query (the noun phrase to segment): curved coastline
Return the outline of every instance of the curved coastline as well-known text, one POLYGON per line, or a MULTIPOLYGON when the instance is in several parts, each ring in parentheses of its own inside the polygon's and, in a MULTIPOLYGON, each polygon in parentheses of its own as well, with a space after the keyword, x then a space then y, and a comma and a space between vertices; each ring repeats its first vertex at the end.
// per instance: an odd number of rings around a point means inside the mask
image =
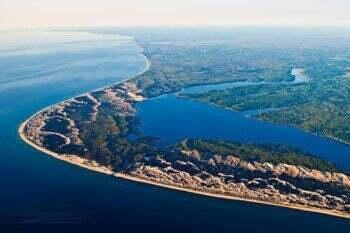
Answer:
POLYGON ((28 120, 24 121, 19 128, 19 133, 20 137, 23 141, 37 150, 51 156, 56 159, 96 172, 103 174, 112 176, 134 182, 146 184, 159 187, 177 191, 184 192, 204 196, 216 198, 227 200, 231 200, 263 205, 273 206, 278 207, 285 208, 307 212, 315 213, 337 217, 348 219, 350 219, 350 216, 342 213, 334 211, 330 211, 314 208, 309 208, 302 206, 296 206, 262 201, 242 198, 220 194, 211 193, 199 191, 194 190, 175 186, 168 185, 147 180, 136 177, 122 173, 117 173, 113 172, 110 168, 100 165, 94 161, 87 160, 75 155, 61 154, 56 153, 39 146, 27 139, 23 132, 25 126, 28 120))
MULTIPOLYGON (((96 172, 103 174, 112 176, 134 182, 146 184, 154 186, 192 194, 216 198, 230 200, 252 203, 261 205, 265 205, 278 207, 292 209, 305 212, 309 212, 348 219, 350 219, 350 215, 343 214, 342 212, 320 209, 312 207, 308 207, 296 205, 285 204, 262 201, 250 199, 246 199, 238 197, 221 194, 198 191, 192 189, 169 185, 156 182, 145 179, 142 179, 135 176, 128 175, 124 173, 117 173, 113 172, 111 168, 99 164, 95 161, 91 161, 80 157, 76 155, 66 154, 59 154, 55 152, 49 150, 34 143, 27 138, 24 132, 24 129, 29 120, 36 116, 42 112, 60 103, 55 103, 38 111, 26 120, 21 124, 18 130, 20 138, 27 144, 39 151, 51 156, 56 159, 96 172)), ((147 71, 150 67, 151 63, 145 55, 142 47, 141 56, 145 57, 146 65, 144 70, 128 79, 121 81, 121 82, 109 85, 78 95, 80 96, 96 91, 102 90, 111 86, 122 83, 137 77, 147 71)), ((63 101, 62 102, 70 100, 76 98, 76 96, 63 101)))

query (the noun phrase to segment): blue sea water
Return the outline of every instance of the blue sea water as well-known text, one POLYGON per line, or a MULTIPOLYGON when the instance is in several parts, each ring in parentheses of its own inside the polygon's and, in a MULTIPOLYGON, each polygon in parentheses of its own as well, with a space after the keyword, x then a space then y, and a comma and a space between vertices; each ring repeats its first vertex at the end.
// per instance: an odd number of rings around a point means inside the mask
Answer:
MULTIPOLYGON (((238 112, 234 112, 214 106, 186 99, 178 98, 176 94, 171 94, 141 102, 137 104, 137 117, 141 119, 140 130, 144 135, 151 136, 159 139, 158 143, 162 146, 173 144, 187 138, 216 139, 246 143, 270 143, 283 144, 309 152, 316 156, 330 160, 342 168, 350 172, 350 146, 323 137, 310 134, 296 128, 283 125, 279 125, 266 122, 247 117, 253 111, 238 112)), ((259 112, 258 110, 253 112, 259 112)))
MULTIPOLYGON (((0 208, 0 232, 106 232, 207 232, 348 232, 350 221, 332 217, 267 206, 207 198, 112 178, 83 169, 52 158, 35 150, 21 141, 17 132, 20 123, 42 108, 79 94, 129 78, 144 69, 145 61, 140 54, 141 48, 129 38, 80 32, 37 31, 1 32, 0 37, 0 208)), ((144 116, 143 125, 145 131, 159 136, 175 132, 171 129, 161 128, 170 120, 165 117, 172 113, 168 108, 174 103, 178 119, 184 119, 181 114, 189 116, 192 125, 198 110, 209 114, 204 119, 212 120, 215 114, 229 114, 207 109, 200 104, 177 104, 173 96, 146 101, 145 106, 141 112, 144 116), (147 122, 155 118, 160 108, 165 114, 158 119, 163 121, 154 130, 150 129, 147 122), (164 99, 171 102, 160 103, 156 109, 155 103, 164 99), (146 110, 154 113, 145 114, 146 110)), ((256 130, 242 130, 242 137, 251 137, 251 132, 263 138, 264 134, 257 123, 252 125, 256 130)), ((191 135, 201 134, 202 129, 194 130, 176 132, 169 140, 175 140, 185 133, 191 135)), ((210 121, 206 129, 212 130, 216 125, 210 121)), ((291 137, 282 131, 277 131, 284 137, 291 137)))

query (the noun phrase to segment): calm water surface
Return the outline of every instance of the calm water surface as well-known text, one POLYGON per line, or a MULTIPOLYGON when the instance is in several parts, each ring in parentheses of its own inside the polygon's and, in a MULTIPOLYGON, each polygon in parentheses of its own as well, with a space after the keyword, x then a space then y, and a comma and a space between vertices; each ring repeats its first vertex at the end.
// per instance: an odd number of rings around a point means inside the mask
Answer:
MULTIPOLYGON (((334 162, 339 166, 350 171, 350 146, 318 136, 307 133, 299 129, 282 125, 273 124, 247 117, 265 110, 234 112, 206 104, 201 103, 186 99, 177 98, 176 93, 155 98, 137 104, 137 115, 141 120, 140 130, 143 134, 159 138, 160 145, 164 146, 175 143, 186 138, 217 139, 247 143, 271 143, 286 144, 306 151, 334 162)), ((275 109, 267 109, 272 112, 275 109)))
MULTIPOLYGON (((96 230, 118 232, 280 232, 348 232, 350 222, 337 218, 271 207, 199 197, 188 194, 170 191, 159 188, 115 179, 79 168, 54 159, 34 150, 19 139, 17 132, 19 124, 41 108, 79 94, 88 91, 123 80, 140 72, 145 67, 145 59, 139 54, 142 49, 128 38, 123 37, 75 32, 51 32, 36 31, 32 32, 0 32, 0 39, 0 156, 0 232, 96 232, 96 230)), ((176 106, 178 118, 181 113, 190 116, 188 121, 193 122, 196 115, 193 113, 203 106, 194 104, 176 106), (185 106, 192 106, 187 111, 185 106)), ((171 106, 159 104, 158 108, 151 108, 154 118, 161 108, 167 115, 171 106)), ((200 133, 195 128, 185 132, 181 130, 176 135, 168 140, 175 140, 185 133, 195 135, 200 133)), ((170 121, 163 116, 161 126, 170 121)), ((215 124, 208 122, 207 128, 212 130, 215 124)), ((211 113, 203 119, 213 120, 211 113)), ((263 138, 264 132, 253 131, 263 138)), ((157 128, 153 134, 160 134, 157 128)), ((247 138, 252 132, 245 132, 247 138)), ((147 117, 144 122, 147 129, 147 117)), ((165 100, 160 98, 154 101, 165 100)))

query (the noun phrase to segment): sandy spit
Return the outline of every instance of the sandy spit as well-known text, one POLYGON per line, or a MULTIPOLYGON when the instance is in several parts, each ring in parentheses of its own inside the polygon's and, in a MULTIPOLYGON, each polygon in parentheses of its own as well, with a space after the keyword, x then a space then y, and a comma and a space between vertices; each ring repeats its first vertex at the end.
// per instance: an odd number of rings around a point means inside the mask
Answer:
POLYGON ((28 121, 24 121, 19 128, 19 134, 22 140, 26 143, 38 150, 51 156, 55 158, 69 163, 77 166, 97 172, 107 175, 111 175, 117 178, 120 178, 135 182, 140 183, 151 185, 168 189, 200 195, 228 200, 232 200, 253 203, 262 205, 266 205, 286 208, 308 212, 316 213, 338 217, 350 219, 350 215, 345 214, 341 212, 302 206, 297 205, 283 204, 262 201, 240 198, 232 196, 223 195, 223 194, 210 193, 184 188, 168 185, 147 180, 136 177, 123 173, 115 173, 109 168, 105 166, 100 165, 96 162, 81 158, 75 155, 61 154, 56 153, 39 146, 27 139, 24 133, 24 128, 27 122, 28 121))

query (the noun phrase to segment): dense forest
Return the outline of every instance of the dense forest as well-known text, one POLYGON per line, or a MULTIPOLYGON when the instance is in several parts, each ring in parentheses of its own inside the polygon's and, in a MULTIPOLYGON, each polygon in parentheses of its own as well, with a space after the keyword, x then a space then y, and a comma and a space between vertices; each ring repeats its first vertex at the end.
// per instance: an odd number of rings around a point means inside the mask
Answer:
POLYGON ((240 111, 256 109, 274 109, 271 111, 264 112, 255 116, 260 119, 280 124, 292 125, 313 133, 329 137, 350 144, 350 79, 344 76, 322 81, 312 81, 309 83, 289 85, 285 84, 277 85, 262 85, 239 87, 223 91, 214 91, 207 93, 182 95, 182 97, 191 99, 227 108, 236 111, 240 111))
POLYGON ((346 143, 350 143, 350 92, 349 63, 350 55, 349 44, 340 38, 324 40, 324 34, 315 34, 312 39, 303 34, 292 37, 287 34, 274 32, 268 38, 260 34, 235 36, 234 31, 218 34, 212 32, 200 31, 195 34, 184 33, 181 38, 172 32, 161 32, 142 35, 142 39, 138 39, 151 63, 150 69, 133 80, 142 91, 144 96, 151 97, 178 91, 186 87, 199 85, 241 81, 261 82, 270 84, 254 85, 234 88, 223 91, 214 91, 197 95, 182 95, 181 97, 189 98, 238 111, 257 109, 275 109, 275 111, 267 112, 255 117, 280 124, 286 124, 300 127, 306 131, 336 139, 346 143), (291 70, 297 67, 302 68, 309 79, 307 83, 292 84, 293 78, 291 70))
POLYGON ((312 169, 316 169, 322 171, 327 171, 338 172, 340 171, 335 165, 330 162, 307 153, 284 145, 270 144, 245 144, 223 141, 192 139, 191 139, 189 140, 185 140, 178 144, 178 148, 181 150, 197 150, 200 156, 199 159, 207 160, 212 159, 214 155, 233 156, 249 162, 260 162, 262 163, 267 162, 276 165, 283 163, 292 165, 303 166, 312 169))

